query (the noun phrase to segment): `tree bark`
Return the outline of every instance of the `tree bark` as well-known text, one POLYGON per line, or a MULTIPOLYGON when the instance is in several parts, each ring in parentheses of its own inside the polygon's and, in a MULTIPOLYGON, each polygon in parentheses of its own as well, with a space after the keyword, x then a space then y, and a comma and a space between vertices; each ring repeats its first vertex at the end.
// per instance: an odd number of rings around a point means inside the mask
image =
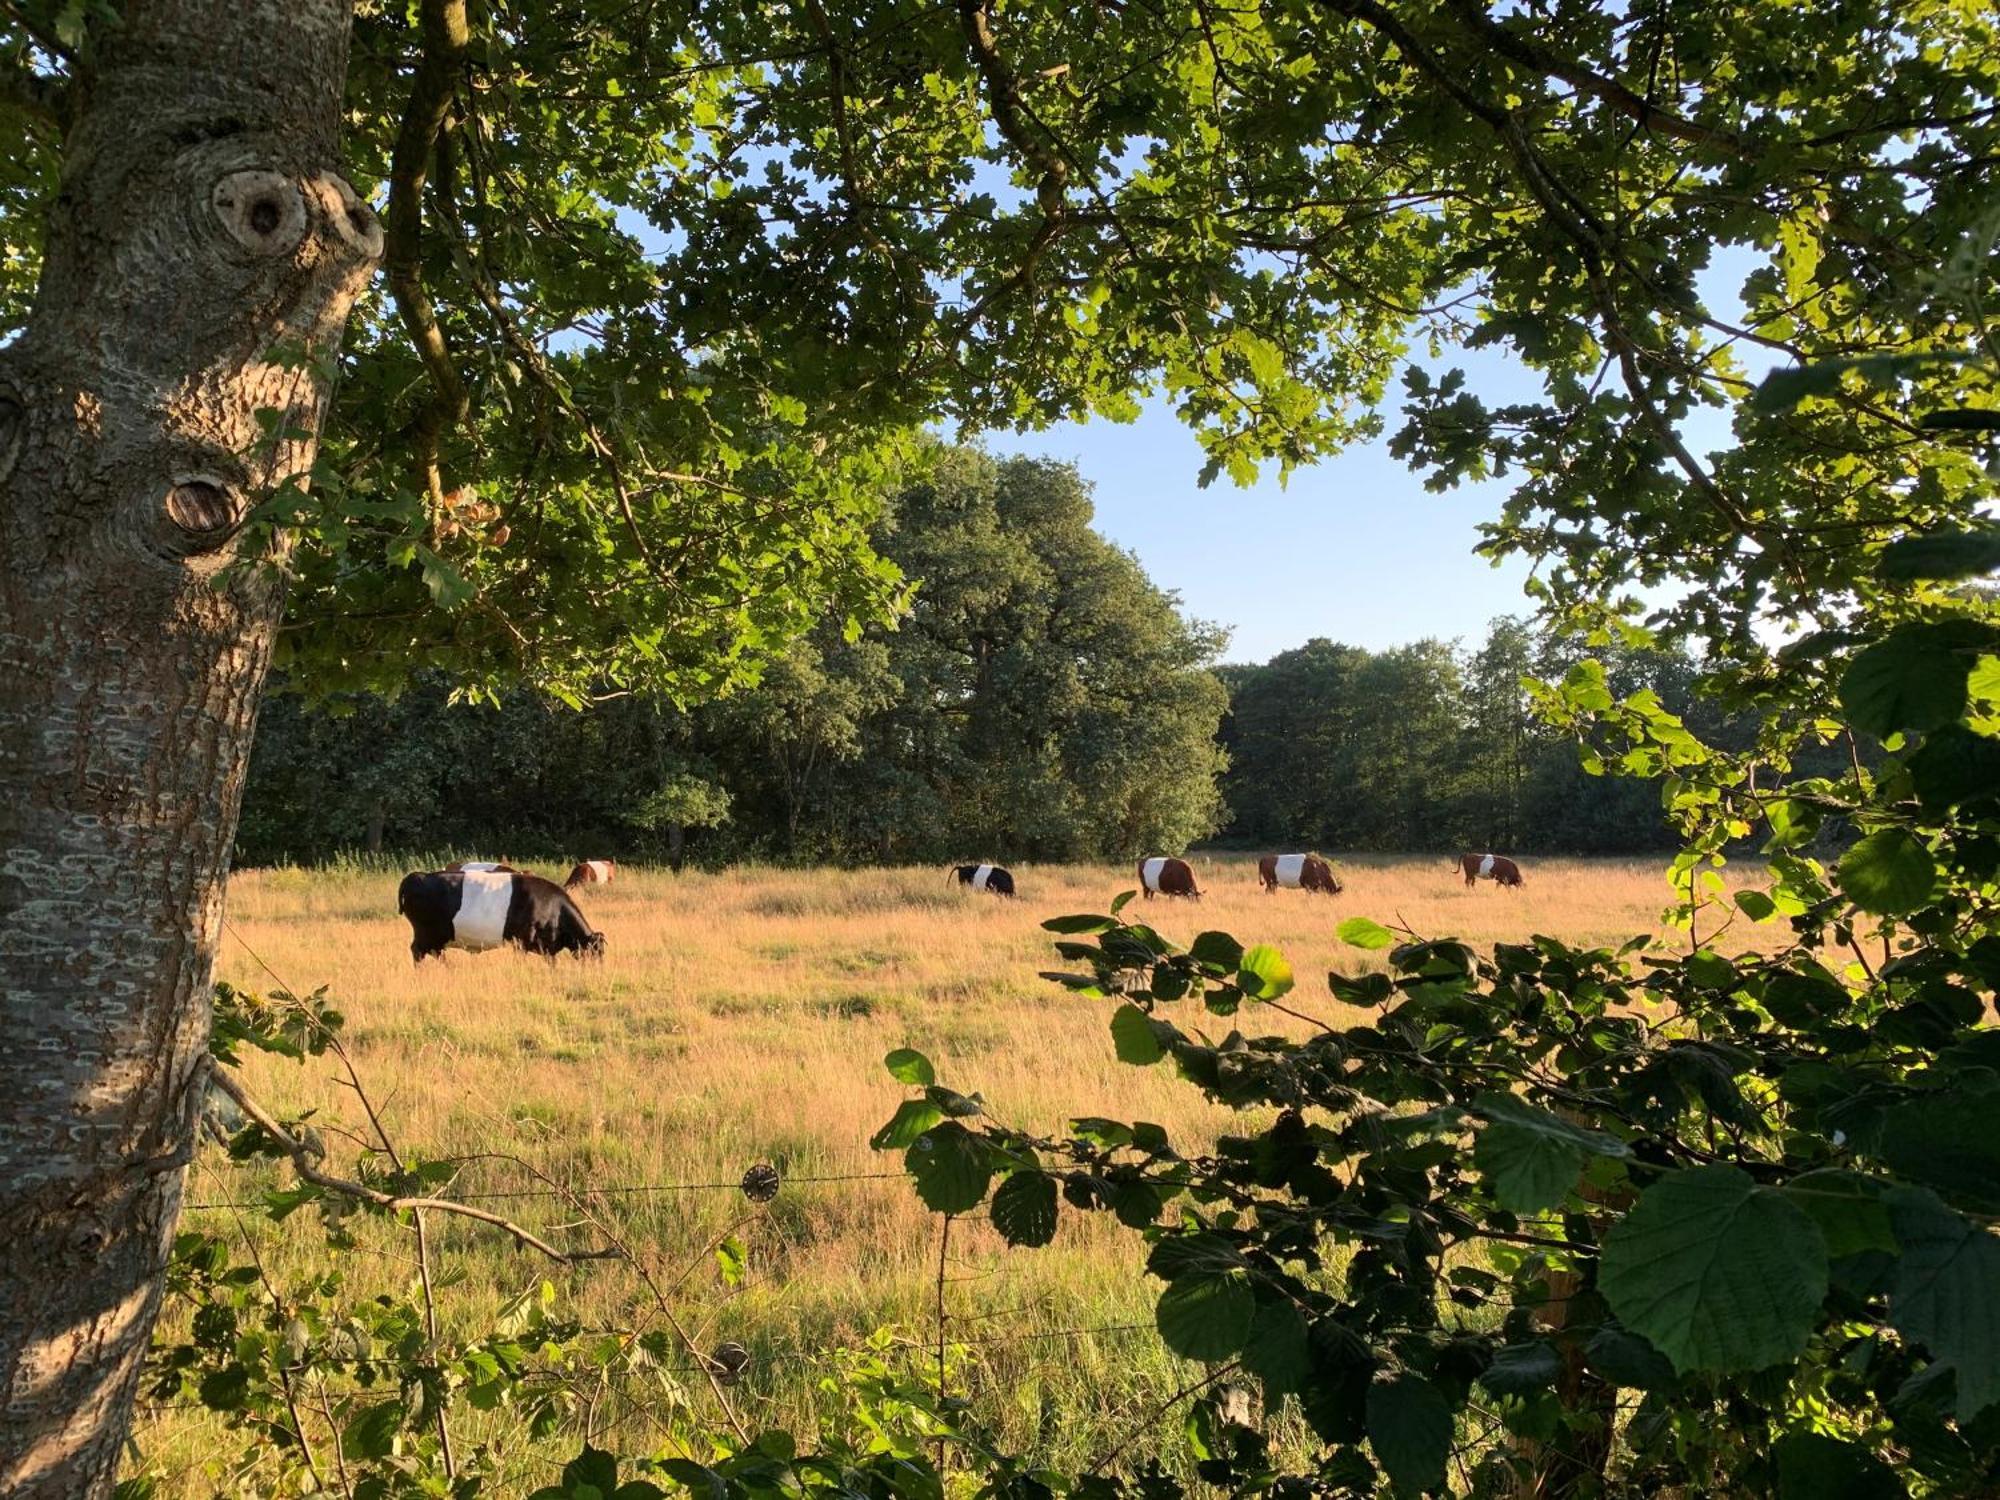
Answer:
POLYGON ((281 595, 275 556, 243 559, 245 515, 280 482, 303 483, 314 455, 329 369, 350 307, 382 250, 379 224, 333 169, 351 19, 349 0, 132 0, 105 33, 66 142, 36 304, 21 338, 0 352, 0 1498, 66 1500, 111 1493, 174 1231, 206 1073, 210 978, 229 848, 281 595))

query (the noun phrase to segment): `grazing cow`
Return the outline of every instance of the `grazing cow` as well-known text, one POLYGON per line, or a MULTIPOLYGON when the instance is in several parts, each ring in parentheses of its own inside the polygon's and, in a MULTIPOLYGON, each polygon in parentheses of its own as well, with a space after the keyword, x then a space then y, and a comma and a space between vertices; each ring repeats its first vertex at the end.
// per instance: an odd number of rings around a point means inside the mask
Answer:
POLYGON ((1258 868, 1260 884, 1267 893, 1273 893, 1281 887, 1338 895, 1344 890, 1329 862, 1317 854, 1288 854, 1261 857, 1258 868))
POLYGON ((1145 898, 1150 899, 1157 894, 1161 895, 1199 899, 1201 895, 1192 869, 1186 861, 1172 857, 1152 857, 1140 861, 1137 871, 1145 898))
POLYGON ((1465 886, 1474 886, 1479 878, 1489 878, 1499 886, 1518 887, 1524 883, 1519 866, 1511 859, 1490 853, 1482 854, 1468 854, 1460 855, 1454 867, 1463 873, 1465 886))
POLYGON ((449 864, 445 867, 446 871, 455 873, 472 872, 524 873, 505 863, 485 861, 462 861, 449 864))
POLYGON ((1013 897, 1016 893, 1014 881, 1010 871, 1003 867, 991 864, 969 864, 953 867, 948 878, 954 878, 959 885, 968 886, 977 891, 986 891, 1000 896, 1013 897))
POLYGON ((571 870, 564 883, 565 889, 573 891, 587 885, 608 884, 614 879, 615 865, 612 860, 591 860, 579 863, 571 870))
POLYGON ((605 938, 592 928, 572 899, 551 881, 529 874, 494 871, 410 873, 399 888, 398 907, 413 929, 411 952, 416 963, 455 947, 477 952, 509 943, 553 960, 558 953, 569 952, 578 957, 603 957, 605 938))

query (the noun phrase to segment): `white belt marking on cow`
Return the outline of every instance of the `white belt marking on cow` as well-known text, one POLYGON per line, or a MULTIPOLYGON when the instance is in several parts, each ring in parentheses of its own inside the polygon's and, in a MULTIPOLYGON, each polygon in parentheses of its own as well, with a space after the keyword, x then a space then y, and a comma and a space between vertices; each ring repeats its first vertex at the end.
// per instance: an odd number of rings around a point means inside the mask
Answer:
POLYGON ((1167 857, 1155 857, 1145 860, 1142 866, 1142 880, 1146 889, 1157 893, 1161 890, 1160 879, 1161 873, 1168 862, 1167 857))
POLYGON ((453 944, 473 952, 500 946, 504 939, 504 930, 514 891, 513 874, 487 871, 469 871, 463 874, 460 905, 453 921, 453 944))
POLYGON ((1478 867, 1477 876, 1490 878, 1493 872, 1496 857, 1490 853, 1483 856, 1478 867))
POLYGON ((590 873, 592 880, 596 883, 608 883, 611 878, 611 866, 609 861, 585 861, 585 867, 590 873))
POLYGON ((995 867, 990 864, 980 864, 974 872, 971 883, 973 889, 980 891, 986 890, 995 867))
POLYGON ((460 869, 464 872, 490 872, 498 870, 498 862, 473 861, 461 863, 460 869))
POLYGON ((1277 856, 1275 870, 1278 885, 1288 887, 1297 887, 1301 885, 1303 867, 1307 856, 1298 853, 1277 856))

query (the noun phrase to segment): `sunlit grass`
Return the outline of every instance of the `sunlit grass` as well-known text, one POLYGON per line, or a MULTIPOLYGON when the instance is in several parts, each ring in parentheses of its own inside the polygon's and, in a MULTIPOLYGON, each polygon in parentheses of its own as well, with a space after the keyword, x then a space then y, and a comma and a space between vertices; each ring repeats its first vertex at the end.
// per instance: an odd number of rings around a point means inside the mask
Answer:
MULTIPOLYGON (((1115 1062, 1103 1002, 1076 999, 1037 977, 1053 961, 1043 917, 1105 908, 1134 872, 1110 867, 1015 867, 1021 895, 1013 902, 956 889, 941 870, 817 871, 747 868, 712 874, 633 869, 582 899, 609 942, 603 964, 549 963, 505 950, 413 966, 394 898, 400 869, 351 865, 335 871, 249 870, 232 878, 220 975, 248 988, 326 989, 346 1016, 349 1050, 399 1148, 427 1156, 499 1156, 467 1165, 454 1192, 537 1189, 536 1173, 577 1188, 636 1187, 590 1204, 670 1279, 695 1266, 679 1297, 706 1347, 733 1337, 763 1356, 737 1395, 756 1425, 811 1426, 825 1351, 890 1323, 922 1336, 932 1318, 939 1226, 901 1179, 790 1184, 763 1213, 730 1188, 652 1191, 673 1184, 734 1183, 752 1163, 771 1162, 789 1179, 892 1171, 899 1161, 866 1145, 905 1093, 880 1065, 892 1047, 921 1048, 951 1087, 982 1093, 996 1118, 1052 1134, 1079 1113, 1157 1121, 1185 1147, 1205 1147, 1230 1119, 1166 1068, 1136 1069, 1115 1062), (749 1283, 727 1296, 706 1260, 707 1243, 748 1213, 749 1283)), ((1010 1253, 980 1219, 954 1225, 946 1269, 948 1305, 957 1334, 1008 1341, 978 1344, 966 1388, 1016 1441, 1038 1443, 1057 1462, 1085 1459, 1185 1375, 1147 1330, 1025 1340, 1017 1335, 1151 1321, 1140 1240, 1104 1216, 1068 1213, 1055 1246, 1010 1253)), ((1525 889, 1466 888, 1442 852, 1435 857, 1342 859, 1345 895, 1262 894, 1251 859, 1196 860, 1203 901, 1135 901, 1129 911, 1182 943, 1208 927, 1281 946, 1302 978, 1296 1007, 1333 1022, 1344 1014, 1312 976, 1380 961, 1336 942, 1335 924, 1355 914, 1484 947, 1541 932, 1592 945, 1654 932, 1671 895, 1657 861, 1542 861, 1529 864, 1525 889)), ((440 1222, 434 1235, 445 1270, 464 1275, 445 1295, 451 1321, 473 1329, 512 1292, 550 1275, 587 1325, 628 1327, 645 1300, 630 1267, 605 1262, 552 1271, 475 1225, 440 1222)), ((245 1072, 266 1103, 363 1128, 363 1114, 331 1065, 253 1057, 245 1072)), ((197 1443, 204 1416, 167 1411, 140 1428, 165 1494, 211 1494, 222 1461, 197 1443)), ((408 1281, 407 1239, 375 1223, 341 1264, 356 1295, 408 1281)), ((325 1258, 318 1227, 305 1214, 281 1226, 246 1218, 275 1277, 298 1276, 325 1258)), ((212 1151, 190 1181, 194 1201, 249 1197, 280 1173, 231 1167, 212 1151)), ((594 1234, 562 1200, 533 1196, 500 1205, 550 1239, 581 1246, 594 1234)), ((621 1403, 611 1438, 642 1452, 657 1434, 656 1414, 621 1403)), ((1297 1032, 1301 1022, 1267 1013, 1236 1018, 1244 1029, 1297 1032)), ((231 1227, 231 1216, 209 1209, 192 1221, 213 1231, 231 1227)), ((1770 932, 1739 922, 1727 946, 1770 932)), ((539 1479, 555 1443, 521 1470, 539 1479)), ((353 1150, 333 1137, 337 1165, 353 1150)))

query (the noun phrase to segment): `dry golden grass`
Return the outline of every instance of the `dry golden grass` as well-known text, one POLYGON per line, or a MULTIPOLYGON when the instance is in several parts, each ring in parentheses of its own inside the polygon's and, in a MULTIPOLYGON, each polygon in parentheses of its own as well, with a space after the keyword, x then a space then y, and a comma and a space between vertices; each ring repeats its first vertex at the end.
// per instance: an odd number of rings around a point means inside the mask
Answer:
MULTIPOLYGON (((921 1048, 952 1087, 982 1092, 998 1119, 1048 1133, 1079 1113, 1158 1121, 1183 1145, 1203 1146, 1229 1119, 1166 1069, 1131 1069, 1114 1061, 1103 1003, 1072 998, 1036 976, 1053 962, 1043 917, 1104 908, 1135 880, 1129 867, 1017 867, 1017 901, 959 891, 940 870, 804 871, 747 868, 716 874, 629 869, 582 900, 609 943, 603 964, 549 963, 506 950, 412 967, 392 869, 243 871, 231 881, 221 975, 251 989, 324 987, 347 1016, 350 1050, 398 1145, 429 1157, 506 1153, 563 1182, 601 1186, 734 1182, 752 1162, 772 1161, 789 1177, 881 1172, 900 1164, 866 1145, 906 1092, 880 1066, 890 1048, 921 1048)), ((813 1421, 815 1361, 786 1353, 852 1342, 885 1323, 920 1333, 930 1318, 938 1227, 903 1180, 797 1183, 739 1232, 752 1251, 749 1284, 726 1297, 704 1259, 708 1243, 747 1208, 730 1189, 614 1194, 597 1207, 663 1271, 697 1265, 680 1298, 707 1343, 734 1337, 765 1356, 740 1395, 759 1424, 813 1421)), ((1311 976, 1371 961, 1335 941, 1336 922, 1357 913, 1483 946, 1543 932, 1589 944, 1654 932, 1670 896, 1658 861, 1532 861, 1525 889, 1466 888, 1443 857, 1341 860, 1345 895, 1262 894, 1247 857, 1196 860, 1205 900, 1135 902, 1133 910, 1180 942, 1209 927, 1281 946, 1301 976, 1299 1007, 1331 1018, 1338 1010, 1311 976)), ((1010 1253, 978 1222, 953 1227, 948 1298, 957 1333, 1019 1335, 1151 1320, 1137 1237, 1098 1216, 1068 1215, 1054 1247, 1010 1253)), ((1084 1454, 1169 1386, 1173 1361, 1146 1332, 993 1343, 964 1379, 1020 1440, 1040 1439, 1058 1460, 1084 1454)), ((467 1275, 446 1297, 453 1319, 471 1328, 507 1295, 550 1273, 471 1225, 445 1223, 436 1233, 445 1267, 467 1275)), ((328 1064, 253 1058, 247 1082, 266 1102, 359 1125, 361 1113, 328 1064)), ((599 1263, 553 1276, 586 1324, 631 1327, 645 1301, 628 1267, 599 1263)), ((176 1493, 208 1494, 220 1471, 187 1455, 192 1417, 168 1412, 141 1431, 149 1453, 186 1459, 176 1493)), ((305 1215, 280 1227, 253 1220, 265 1257, 280 1277, 324 1261, 324 1245, 305 1215)), ((354 1294, 405 1283, 396 1236, 375 1226, 344 1265, 354 1294)), ((276 1174, 230 1167, 216 1156, 192 1180, 195 1201, 246 1197, 276 1174)), ((500 1205, 555 1239, 588 1240, 562 1202, 533 1197, 500 1205)), ((455 1192, 535 1187, 520 1165, 486 1160, 466 1167, 455 1192)), ((656 1412, 628 1416, 617 1441, 638 1450, 660 1435, 656 1412)), ((1284 1018, 1242 1017, 1245 1029, 1285 1030, 1284 1018)), ((211 1209, 194 1222, 221 1230, 230 1218, 211 1209)))

